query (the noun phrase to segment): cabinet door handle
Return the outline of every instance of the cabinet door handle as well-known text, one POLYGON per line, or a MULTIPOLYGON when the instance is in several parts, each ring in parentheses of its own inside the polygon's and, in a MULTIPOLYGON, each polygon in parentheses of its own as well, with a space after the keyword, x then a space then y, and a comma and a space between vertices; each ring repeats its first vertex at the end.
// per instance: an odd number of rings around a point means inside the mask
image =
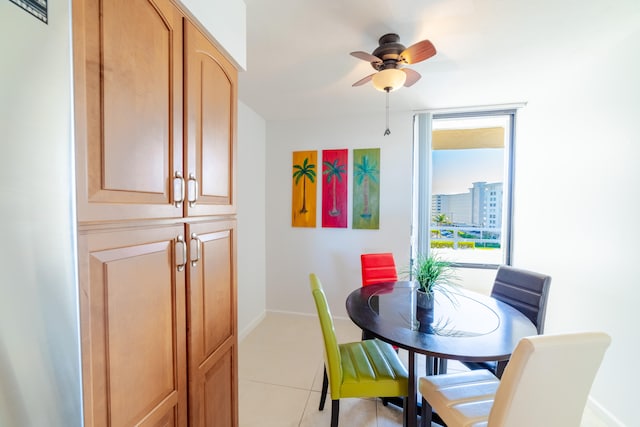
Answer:
POLYGON ((176 265, 177 271, 184 271, 187 261, 187 246, 183 235, 178 235, 175 242, 175 247, 176 265))
POLYGON ((201 250, 202 242, 199 238, 196 233, 192 233, 191 236, 190 259, 192 268, 193 266, 194 268, 201 257, 201 250), (193 249, 195 243, 195 250, 193 249), (193 257, 195 253, 195 258, 193 257))
POLYGON ((175 207, 180 207, 184 201, 185 187, 185 181, 181 172, 177 170, 174 175, 173 182, 173 189, 174 203, 175 207))
POLYGON ((194 174, 190 172, 188 180, 188 202, 190 207, 192 207, 196 204, 198 196, 198 183, 196 178, 194 174))

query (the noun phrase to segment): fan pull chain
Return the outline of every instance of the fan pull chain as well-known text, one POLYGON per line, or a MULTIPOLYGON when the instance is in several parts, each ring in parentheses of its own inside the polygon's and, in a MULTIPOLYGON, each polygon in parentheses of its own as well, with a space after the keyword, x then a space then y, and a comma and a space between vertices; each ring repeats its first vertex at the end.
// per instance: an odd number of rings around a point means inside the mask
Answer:
POLYGON ((385 88, 386 96, 386 129, 384 133, 384 136, 390 135, 389 122, 389 96, 390 88, 385 88))

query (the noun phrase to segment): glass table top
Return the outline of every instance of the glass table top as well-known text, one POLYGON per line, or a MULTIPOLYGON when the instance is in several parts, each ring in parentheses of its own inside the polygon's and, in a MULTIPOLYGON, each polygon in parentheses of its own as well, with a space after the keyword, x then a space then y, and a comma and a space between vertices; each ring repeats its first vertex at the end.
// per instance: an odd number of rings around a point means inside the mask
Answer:
POLYGON ((507 304, 491 297, 468 291, 463 288, 456 289, 449 293, 435 292, 434 310, 424 310, 416 307, 416 283, 399 281, 390 283, 372 285, 356 289, 347 297, 346 306, 348 315, 355 324, 372 335, 402 348, 442 358, 471 361, 488 361, 507 360, 518 341, 523 337, 537 334, 536 328, 526 316, 507 304))
POLYGON ((441 292, 436 292, 433 310, 428 310, 417 308, 415 303, 416 291, 415 287, 402 287, 391 293, 383 289, 375 292, 369 296, 368 304, 372 311, 379 315, 382 314, 388 322, 394 322, 396 326, 436 335, 466 337, 488 334, 496 330, 500 323, 499 315, 486 304, 468 295, 453 292, 445 294, 441 292), (465 315, 459 315, 461 310, 465 315))

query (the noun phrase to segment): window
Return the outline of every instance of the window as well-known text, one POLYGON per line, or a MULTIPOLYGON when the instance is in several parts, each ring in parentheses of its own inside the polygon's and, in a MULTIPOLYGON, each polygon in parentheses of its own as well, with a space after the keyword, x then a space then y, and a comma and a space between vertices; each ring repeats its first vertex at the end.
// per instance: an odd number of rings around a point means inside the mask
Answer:
POLYGON ((428 252, 436 249, 443 257, 461 267, 494 268, 500 264, 509 264, 511 256, 512 186, 515 109, 468 113, 442 114, 423 113, 416 115, 414 161, 414 234, 412 238, 414 251, 428 252))

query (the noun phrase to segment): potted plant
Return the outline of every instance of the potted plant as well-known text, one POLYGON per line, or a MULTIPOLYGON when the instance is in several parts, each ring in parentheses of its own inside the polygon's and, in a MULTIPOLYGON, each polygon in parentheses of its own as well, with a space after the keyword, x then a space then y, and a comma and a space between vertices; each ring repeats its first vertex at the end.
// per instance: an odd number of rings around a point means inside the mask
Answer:
POLYGON ((416 292, 416 303, 419 308, 429 309, 433 308, 434 294, 435 289, 442 292, 451 300, 451 296, 449 293, 451 286, 457 286, 454 268, 451 263, 442 259, 436 253, 430 253, 429 255, 419 254, 413 262, 409 270, 410 279, 416 281, 418 285, 416 292))

